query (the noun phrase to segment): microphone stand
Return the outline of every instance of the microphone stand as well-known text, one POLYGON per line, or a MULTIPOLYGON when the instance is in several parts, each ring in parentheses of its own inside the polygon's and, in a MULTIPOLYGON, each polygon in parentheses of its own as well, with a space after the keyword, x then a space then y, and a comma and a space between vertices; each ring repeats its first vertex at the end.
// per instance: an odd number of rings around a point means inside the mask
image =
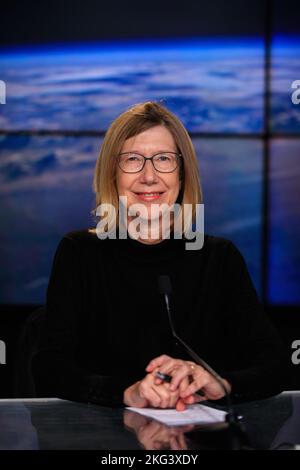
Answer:
POLYGON ((222 389, 226 398, 227 408, 226 421, 229 425, 230 431, 234 431, 232 438, 233 448, 239 448, 240 439, 236 440, 237 434, 241 436, 244 432, 241 428, 240 418, 234 412, 230 395, 220 375, 199 356, 176 332, 173 321, 171 311, 169 298, 169 294, 171 294, 172 290, 170 279, 168 275, 161 275, 158 279, 159 288, 160 292, 164 297, 169 322, 172 334, 177 345, 180 344, 197 364, 201 366, 214 377, 222 389))

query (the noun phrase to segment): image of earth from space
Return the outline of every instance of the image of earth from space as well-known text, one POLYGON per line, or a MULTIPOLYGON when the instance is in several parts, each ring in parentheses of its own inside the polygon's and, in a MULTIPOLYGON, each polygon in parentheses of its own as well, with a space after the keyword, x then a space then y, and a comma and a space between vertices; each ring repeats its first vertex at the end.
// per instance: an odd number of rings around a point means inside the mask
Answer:
MULTIPOLYGON (((261 136, 264 126, 264 48, 261 40, 193 40, 160 41, 62 45, 3 50, 0 55, 0 79, 6 83, 6 104, 0 106, 0 214, 2 225, 0 236, 2 264, 0 275, 0 303, 44 303, 46 290, 55 249, 62 236, 68 231, 96 226, 90 211, 95 207, 92 186, 93 172, 104 132, 117 115, 136 103, 148 100, 160 100, 179 117, 192 135, 198 158, 204 193, 206 232, 232 239, 245 257, 255 286, 260 293, 261 267, 263 142, 261 136)), ((295 139, 286 146, 284 138, 272 143, 271 161, 275 184, 271 187, 271 204, 278 210, 270 220, 270 227, 280 228, 272 234, 270 248, 271 267, 270 302, 300 301, 297 283, 300 273, 293 262, 300 257, 300 228, 296 234, 294 221, 300 215, 295 203, 295 191, 299 192, 297 162, 300 152, 300 140, 295 139), (294 170, 286 174, 284 148, 289 148, 289 160, 294 170), (282 265, 292 274, 282 283, 282 265), (285 253, 291 245, 293 239, 293 258, 285 253), (281 196, 283 190, 285 195, 284 208, 281 196)), ((274 43, 271 126, 274 132, 300 134, 300 110, 291 101, 291 82, 300 77, 300 61, 295 59, 296 52, 300 56, 300 42, 281 42, 274 43)))

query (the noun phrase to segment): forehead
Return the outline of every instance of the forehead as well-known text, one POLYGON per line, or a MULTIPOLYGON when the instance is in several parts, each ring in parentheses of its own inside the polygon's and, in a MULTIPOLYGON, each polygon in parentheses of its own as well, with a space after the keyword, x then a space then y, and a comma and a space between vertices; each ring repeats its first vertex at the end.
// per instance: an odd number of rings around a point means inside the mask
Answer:
POLYGON ((122 152, 131 151, 133 150, 142 152, 149 152, 154 153, 157 151, 165 150, 176 151, 176 145, 172 135, 166 127, 162 126, 156 126, 126 140, 122 148, 122 152))

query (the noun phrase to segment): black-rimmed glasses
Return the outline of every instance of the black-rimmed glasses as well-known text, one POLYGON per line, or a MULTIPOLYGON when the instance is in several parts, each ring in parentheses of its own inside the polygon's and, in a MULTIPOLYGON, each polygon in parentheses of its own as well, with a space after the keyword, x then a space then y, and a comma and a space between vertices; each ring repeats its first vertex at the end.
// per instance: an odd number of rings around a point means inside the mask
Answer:
POLYGON ((151 157, 146 157, 138 153, 134 152, 125 152, 118 155, 118 164, 121 170, 126 173, 136 173, 142 171, 144 167, 147 160, 151 160, 153 166, 158 172, 165 173, 169 173, 174 171, 178 167, 181 155, 175 152, 162 152, 155 154, 151 157))

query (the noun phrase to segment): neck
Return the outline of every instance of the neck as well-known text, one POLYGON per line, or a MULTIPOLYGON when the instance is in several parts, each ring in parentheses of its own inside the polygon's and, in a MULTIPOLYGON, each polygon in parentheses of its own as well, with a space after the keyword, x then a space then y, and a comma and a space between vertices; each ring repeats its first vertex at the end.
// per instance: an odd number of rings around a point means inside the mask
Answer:
POLYGON ((161 220, 157 219, 158 220, 145 220, 137 226, 132 226, 128 221, 128 233, 135 239, 142 243, 147 244, 155 244, 160 243, 163 239, 170 238, 170 229, 169 231, 163 228, 163 223, 162 225, 161 220))

